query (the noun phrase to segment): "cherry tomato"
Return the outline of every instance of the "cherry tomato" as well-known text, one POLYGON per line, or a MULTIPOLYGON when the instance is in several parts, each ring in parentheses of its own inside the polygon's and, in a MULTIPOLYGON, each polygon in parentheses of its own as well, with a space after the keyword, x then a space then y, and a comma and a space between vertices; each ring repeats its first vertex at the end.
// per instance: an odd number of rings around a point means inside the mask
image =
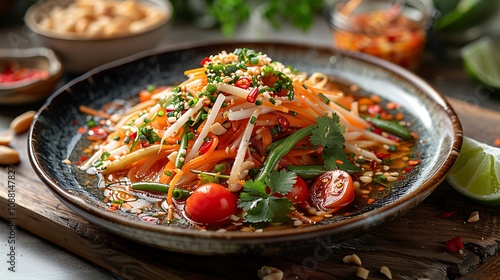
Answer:
POLYGON ((214 224, 226 220, 231 215, 236 213, 237 209, 237 199, 235 195, 227 190, 224 186, 216 183, 209 183, 199 186, 186 201, 185 210, 189 218, 196 222, 204 224, 214 224))
MULTIPOLYGON (((302 178, 297 176, 297 179, 291 190, 285 195, 284 195, 277 193, 273 194, 273 196, 280 197, 286 197, 295 204, 297 204, 302 207, 305 208, 309 199, 309 190, 306 183, 305 182, 302 178)), ((270 191, 269 187, 267 187, 266 191, 269 195, 270 191)))
POLYGON ((327 171, 318 177, 313 184, 310 190, 311 203, 320 210, 327 211, 337 211, 349 205, 354 201, 355 194, 352 177, 347 172, 340 170, 330 170, 332 171, 327 171))
POLYGON ((296 182, 290 191, 286 195, 286 197, 290 199, 293 203, 297 203, 300 207, 305 207, 309 198, 309 190, 306 183, 305 182, 302 178, 297 176, 297 178, 296 182))

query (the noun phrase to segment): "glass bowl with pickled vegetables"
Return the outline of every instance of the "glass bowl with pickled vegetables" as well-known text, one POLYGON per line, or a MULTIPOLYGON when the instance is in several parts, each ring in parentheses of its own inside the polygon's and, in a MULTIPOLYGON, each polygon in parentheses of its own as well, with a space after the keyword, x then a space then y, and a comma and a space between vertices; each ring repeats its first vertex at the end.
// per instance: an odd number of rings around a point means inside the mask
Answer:
POLYGON ((333 33, 333 42, 335 47, 341 49, 366 53, 389 61, 410 70, 414 70, 418 68, 426 41, 426 29, 430 26, 433 9, 432 2, 423 0, 349 0, 338 0, 329 8, 329 18, 333 33))

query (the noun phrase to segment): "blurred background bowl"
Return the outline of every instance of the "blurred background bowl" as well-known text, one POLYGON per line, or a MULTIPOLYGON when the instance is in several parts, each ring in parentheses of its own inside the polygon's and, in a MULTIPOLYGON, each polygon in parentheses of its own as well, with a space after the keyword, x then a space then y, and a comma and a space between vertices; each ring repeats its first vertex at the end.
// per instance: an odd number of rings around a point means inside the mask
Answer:
POLYGON ((14 65, 21 71, 45 71, 44 78, 28 78, 6 83, 0 83, 0 105, 14 105, 32 103, 41 100, 49 95, 55 87, 60 82, 63 72, 63 67, 58 57, 52 50, 41 47, 36 48, 22 49, 0 49, 0 72, 4 73, 9 65, 14 65))
MULTIPOLYGON (((110 36, 92 35, 84 34, 76 32, 64 32, 60 30, 48 28, 44 25, 44 21, 54 9, 64 9, 78 1, 68 0, 63 1, 57 0, 43 0, 32 5, 27 11, 25 15, 25 25, 38 36, 41 43, 45 46, 54 50, 60 56, 66 70, 78 74, 89 70, 103 64, 146 50, 154 48, 167 31, 167 23, 171 19, 173 10, 171 3, 167 0, 146 0, 128 1, 129 3, 135 3, 149 5, 153 6, 155 11, 162 11, 165 16, 160 20, 137 32, 126 32, 110 36)), ((57 24, 62 25, 66 23, 58 21, 57 24)), ((89 3, 93 5, 93 1, 85 1, 89 3)), ((106 1, 94 1, 96 3, 106 1)))

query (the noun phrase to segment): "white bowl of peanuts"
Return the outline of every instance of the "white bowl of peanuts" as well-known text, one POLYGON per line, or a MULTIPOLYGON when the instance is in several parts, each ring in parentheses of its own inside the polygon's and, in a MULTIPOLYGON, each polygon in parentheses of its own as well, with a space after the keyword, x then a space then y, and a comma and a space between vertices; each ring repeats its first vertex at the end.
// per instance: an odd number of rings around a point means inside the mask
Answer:
POLYGON ((66 69, 71 72, 78 73, 85 72, 100 65, 155 47, 167 31, 167 23, 171 18, 173 9, 169 0, 44 0, 36 3, 29 8, 25 15, 25 23, 39 38, 42 44, 54 50, 60 55, 66 69))

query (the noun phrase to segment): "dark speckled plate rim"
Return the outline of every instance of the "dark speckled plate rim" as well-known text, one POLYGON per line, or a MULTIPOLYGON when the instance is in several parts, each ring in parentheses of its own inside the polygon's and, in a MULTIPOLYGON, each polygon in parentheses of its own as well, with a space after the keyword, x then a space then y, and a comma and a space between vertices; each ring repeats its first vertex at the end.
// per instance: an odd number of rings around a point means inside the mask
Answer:
MULTIPOLYGON (((355 232, 364 231, 389 221, 406 213, 419 204, 436 189, 449 173, 459 154, 463 137, 462 128, 457 115, 441 93, 420 77, 396 65, 380 59, 360 53, 338 50, 322 46, 312 46, 304 44, 284 42, 238 41, 219 41, 196 43, 184 43, 143 52, 98 67, 72 80, 51 95, 39 110, 30 129, 28 140, 28 153, 31 164, 36 174, 64 204, 88 220, 113 231, 109 226, 117 226, 117 228, 129 228, 133 231, 142 232, 149 232, 155 235, 164 235, 193 241, 198 240, 221 242, 232 242, 245 245, 267 244, 275 242, 291 242, 322 237, 330 235, 348 235, 355 232), (331 224, 262 232, 251 234, 243 232, 230 232, 196 231, 153 225, 128 219, 122 216, 105 211, 90 204, 82 199, 70 194, 55 182, 51 178, 46 172, 37 155, 33 132, 39 117, 50 105, 55 98, 73 85, 85 80, 94 75, 126 63, 132 63, 138 59, 167 52, 180 51, 187 49, 220 46, 245 46, 245 44, 281 45, 289 48, 293 47, 311 49, 342 55, 376 66, 408 82, 413 86, 426 93, 428 97, 438 104, 449 118, 452 125, 453 135, 453 141, 451 149, 444 163, 440 166, 435 174, 416 189, 413 193, 383 207, 331 224)), ((162 247, 159 241, 143 240, 137 241, 162 247)), ((177 248, 170 248, 165 249, 180 250, 177 248)), ((187 250, 188 253, 198 253, 187 250)), ((198 252, 203 254, 208 252, 198 252)))

